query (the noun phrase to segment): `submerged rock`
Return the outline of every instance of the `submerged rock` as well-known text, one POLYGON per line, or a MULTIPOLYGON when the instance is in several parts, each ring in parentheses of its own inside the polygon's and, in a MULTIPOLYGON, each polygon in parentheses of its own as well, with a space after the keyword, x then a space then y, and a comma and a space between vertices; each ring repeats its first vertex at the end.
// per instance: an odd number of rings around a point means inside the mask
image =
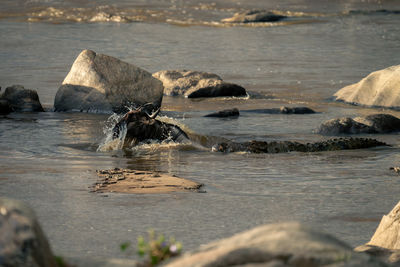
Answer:
POLYGON ((124 137, 124 145, 129 147, 134 146, 141 142, 144 142, 148 140, 167 141, 182 142, 188 141, 189 139, 186 133, 178 126, 155 119, 159 111, 156 111, 153 115, 148 114, 144 108, 138 108, 140 109, 133 110, 127 113, 113 128, 113 139, 121 138, 122 131, 127 131, 124 137))
POLYGON ((321 124, 317 131, 318 133, 326 135, 352 134, 375 133, 387 133, 396 132, 400 131, 400 119, 389 114, 374 114, 364 117, 357 117, 353 119, 348 117, 329 120, 321 124))
POLYGON ((209 114, 208 114, 203 117, 218 117, 222 118, 227 117, 238 117, 240 114, 238 109, 236 108, 232 108, 234 109, 228 109, 224 110, 209 114))
POLYGON ((1 99, 0 100, 0 115, 4 115, 8 114, 12 112, 12 110, 7 100, 1 99))
POLYGON ((381 70, 373 72, 359 82, 345 87, 334 94, 335 100, 343 101, 348 103, 368 106, 379 107, 400 108, 400 65, 397 65, 381 70))
MULTIPOLYGON (((0 96, 0 100, 4 100, 8 102, 8 104, 12 111, 19 112, 43 112, 44 110, 39 100, 38 93, 34 90, 30 89, 26 89, 21 85, 14 85, 10 87, 7 87, 4 93, 0 96)), ((3 102, 3 108, 7 109, 5 102, 3 102)))
POLYGON ((269 142, 263 141, 253 141, 241 143, 229 142, 220 143, 213 146, 213 151, 226 152, 239 152, 262 153, 280 153, 296 151, 301 152, 309 152, 332 151, 354 149, 360 149, 381 146, 387 146, 387 144, 371 138, 339 138, 337 139, 331 139, 324 141, 304 144, 302 143, 291 141, 273 141, 269 142))
POLYGON ((79 111, 108 113, 112 112, 123 113, 127 111, 127 107, 141 105, 151 103, 156 110, 161 105, 163 94, 163 87, 161 82, 156 79, 148 72, 136 66, 122 61, 113 57, 101 54, 97 54, 90 50, 84 50, 79 55, 72 66, 70 71, 64 80, 56 95, 54 105, 55 111, 79 111))
POLYGON ((57 265, 49 244, 40 226, 32 209, 31 209, 20 201, 4 198, 0 198, 0 266, 27 267, 56 267, 57 265))
POLYGON ((235 13, 233 17, 220 20, 225 23, 248 23, 267 22, 275 22, 280 21, 288 17, 269 11, 263 10, 252 10, 248 11, 235 13))
POLYGON ((258 113, 269 114, 312 114, 316 113, 315 111, 307 107, 289 107, 283 106, 279 108, 262 109, 242 110, 242 112, 258 113))
POLYGON ((187 253, 166 265, 166 267, 178 267, 197 266, 195 267, 218 266, 283 266, 309 267, 328 266, 388 266, 379 260, 367 254, 354 252, 350 246, 343 242, 329 235, 297 223, 278 223, 260 226, 250 230, 240 233, 228 238, 213 242, 203 246, 191 253, 187 253))
POLYGON ((182 95, 189 98, 206 97, 235 96, 246 96, 247 94, 245 89, 238 85, 224 82, 221 77, 215 74, 205 72, 181 70, 163 70, 153 74, 153 77, 157 78, 163 83, 165 95, 174 96, 182 95))

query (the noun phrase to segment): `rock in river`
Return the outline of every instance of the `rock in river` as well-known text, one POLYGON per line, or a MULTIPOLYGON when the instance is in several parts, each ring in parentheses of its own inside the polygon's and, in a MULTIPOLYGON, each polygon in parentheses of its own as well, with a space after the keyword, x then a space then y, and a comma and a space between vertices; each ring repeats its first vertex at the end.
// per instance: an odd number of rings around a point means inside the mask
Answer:
POLYGON ((208 97, 233 96, 246 96, 247 94, 246 90, 242 87, 238 85, 224 82, 221 77, 215 74, 197 71, 177 70, 163 70, 153 74, 153 76, 161 81, 164 86, 164 94, 166 95, 173 96, 182 95, 189 98, 208 97))
POLYGON ((234 109, 228 109, 224 110, 209 114, 205 115, 205 117, 217 117, 221 118, 230 117, 238 117, 240 114, 238 109, 236 108, 232 108, 234 109))
POLYGON ((57 265, 49 244, 40 226, 32 209, 31 209, 21 202, 5 198, 0 198, 0 266, 29 267, 56 267, 57 265))
POLYGON ((259 10, 251 10, 249 11, 235 13, 233 17, 224 19, 223 18, 222 22, 227 23, 248 23, 267 22, 276 22, 284 19, 288 17, 272 12, 273 11, 259 10))
POLYGON ((307 267, 328 266, 332 267, 347 266, 388 266, 379 260, 367 254, 354 252, 350 246, 328 234, 322 233, 310 227, 307 227, 298 223, 278 223, 274 224, 264 225, 235 235, 231 237, 210 243, 201 247, 193 252, 187 253, 166 265, 166 267, 206 267, 228 266, 247 267, 266 266, 287 267, 291 266, 302 267, 307 267))
MULTIPOLYGON (((38 93, 34 90, 30 89, 26 89, 21 85, 14 85, 10 87, 7 87, 4 93, 0 96, 0 100, 4 100, 8 102, 8 104, 12 111, 19 112, 43 112, 44 110, 39 100, 38 93)), ((2 107, 6 108, 6 105, 4 101, 2 107)))
POLYGON ((163 94, 163 87, 161 82, 156 79, 148 72, 136 66, 107 55, 98 54, 90 50, 83 50, 73 64, 70 71, 64 80, 56 95, 54 105, 55 111, 79 111, 108 113, 112 112, 123 113, 127 111, 127 106, 135 106, 151 103, 156 110, 161 105, 163 94))
POLYGON ((7 100, 1 99, 0 100, 0 115, 4 115, 9 114, 9 113, 13 111, 12 110, 7 100))
POLYGON ((373 114, 363 117, 357 117, 353 119, 347 117, 329 120, 321 124, 321 125, 317 131, 318 133, 326 135, 352 134, 375 133, 387 133, 396 132, 400 131, 400 119, 389 114, 373 114))
POLYGON ((382 70, 376 71, 370 74, 357 83, 344 87, 334 94, 335 100, 343 101, 348 103, 368 106, 379 107, 400 108, 400 65, 396 65, 382 70))

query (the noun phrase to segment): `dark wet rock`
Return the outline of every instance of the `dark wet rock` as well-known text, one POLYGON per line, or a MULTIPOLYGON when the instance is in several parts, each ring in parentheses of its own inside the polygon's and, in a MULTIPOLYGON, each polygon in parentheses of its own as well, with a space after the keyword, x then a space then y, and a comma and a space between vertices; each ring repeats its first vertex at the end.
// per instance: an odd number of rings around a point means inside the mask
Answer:
POLYGON ((262 109, 242 110, 242 112, 256 113, 269 114, 312 114, 316 113, 315 111, 307 107, 289 107, 283 106, 279 108, 262 109))
POLYGON ((197 71, 177 70, 164 70, 153 74, 153 77, 157 78, 163 83, 165 95, 174 96, 182 95, 189 98, 208 97, 235 96, 246 96, 247 94, 245 89, 238 85, 224 82, 218 75, 211 73, 197 71))
POLYGON ((44 110, 39 100, 38 93, 34 90, 30 89, 26 89, 21 85, 14 85, 10 87, 7 87, 4 93, 0 96, 0 100, 6 100, 13 111, 18 112, 43 112, 44 110))
POLYGON ((239 267, 274 266, 287 267, 291 266, 302 267, 309 267, 328 266, 332 267, 345 266, 387 266, 386 264, 370 255, 363 253, 354 252, 350 246, 334 237, 298 223, 278 223, 260 226, 225 239, 215 241, 203 246, 192 252, 187 253, 164 265, 167 267, 182 267, 193 266, 200 267, 235 266, 239 267))
POLYGON ((0 266, 27 267, 53 267, 57 266, 52 252, 48 242, 40 226, 32 209, 31 209, 20 201, 3 198, 0 198, 0 266))
POLYGON ((252 10, 248 11, 235 13, 233 17, 224 19, 223 18, 222 22, 227 23, 248 23, 267 22, 275 22, 280 21, 288 17, 286 16, 269 11, 263 10, 252 10))
POLYGON ((317 131, 318 133, 326 135, 355 134, 361 134, 365 133, 369 134, 374 133, 387 133, 396 132, 400 131, 400 119, 389 114, 374 114, 364 117, 357 117, 353 119, 348 117, 329 120, 321 124, 321 125, 317 131))
POLYGON ((377 246, 369 245, 363 245, 356 247, 354 250, 357 252, 361 252, 366 253, 377 258, 378 258, 383 261, 395 266, 399 266, 397 265, 400 264, 400 249, 389 249, 377 246))
POLYGON ((126 130, 126 133, 124 141, 124 146, 133 146, 141 142, 144 142, 148 140, 167 141, 182 142, 188 141, 189 139, 186 133, 178 126, 155 119, 159 110, 154 114, 150 115, 142 108, 137 109, 129 112, 114 126, 113 133, 113 139, 121 138, 121 132, 126 130))
POLYGON ((218 117, 222 118, 227 117, 236 117, 240 115, 239 110, 236 108, 232 108, 234 109, 229 109, 220 111, 213 113, 205 115, 205 117, 218 117))
POLYGON ((400 10, 393 10, 383 9, 380 9, 376 10, 352 10, 348 11, 348 14, 353 15, 388 15, 393 14, 397 15, 400 14, 400 10))
POLYGON ((150 102, 156 110, 161 105, 163 94, 163 87, 161 82, 156 79, 148 72, 136 66, 122 61, 113 57, 101 54, 97 54, 90 50, 84 50, 79 55, 72 66, 70 71, 64 80, 62 85, 58 90, 55 99, 54 105, 55 111, 76 111, 108 113, 112 112, 123 113, 127 112, 127 107, 142 105, 150 102))
POLYGON ((227 142, 220 143, 213 146, 213 151, 226 152, 239 152, 262 153, 280 153, 296 151, 301 152, 311 152, 332 151, 354 149, 360 149, 381 146, 387 146, 387 144, 371 138, 339 138, 337 139, 331 139, 324 141, 304 144, 299 142, 291 141, 273 141, 269 142, 263 141, 253 141, 241 143, 227 142))
POLYGON ((334 94, 336 100, 354 104, 375 107, 379 107, 400 108, 400 65, 397 65, 381 70, 373 72, 357 83, 344 87, 334 94))
POLYGON ((4 115, 9 114, 9 113, 13 111, 12 110, 7 100, 1 99, 0 100, 0 115, 4 115))

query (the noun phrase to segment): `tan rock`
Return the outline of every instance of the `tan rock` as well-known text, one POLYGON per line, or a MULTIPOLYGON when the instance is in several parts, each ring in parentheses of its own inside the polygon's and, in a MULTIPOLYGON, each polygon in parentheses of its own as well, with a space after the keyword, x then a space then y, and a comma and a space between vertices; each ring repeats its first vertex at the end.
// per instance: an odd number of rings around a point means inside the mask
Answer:
POLYGON ((207 245, 201 247, 196 251, 188 253, 165 265, 167 267, 195 267, 254 266, 300 266, 304 267, 327 266, 386 266, 385 264, 364 253, 356 253, 346 244, 329 235, 321 233, 298 223, 281 223, 261 226, 219 241, 213 242, 207 245))
POLYGON ((182 191, 198 191, 202 185, 198 183, 185 179, 165 174, 146 171, 141 171, 115 168, 111 170, 101 170, 97 172, 100 179, 93 187, 93 192, 98 192, 102 193, 107 192, 126 193, 145 194, 164 193, 182 191))
POLYGON ((388 215, 384 215, 379 225, 371 239, 367 244, 368 245, 376 246, 385 248, 390 249, 400 249, 400 201, 392 210, 388 215))
POLYGON ((381 70, 373 72, 359 82, 345 87, 334 94, 337 100, 343 101, 349 103, 361 105, 383 107, 389 107, 393 108, 400 107, 400 65, 397 65, 381 70))

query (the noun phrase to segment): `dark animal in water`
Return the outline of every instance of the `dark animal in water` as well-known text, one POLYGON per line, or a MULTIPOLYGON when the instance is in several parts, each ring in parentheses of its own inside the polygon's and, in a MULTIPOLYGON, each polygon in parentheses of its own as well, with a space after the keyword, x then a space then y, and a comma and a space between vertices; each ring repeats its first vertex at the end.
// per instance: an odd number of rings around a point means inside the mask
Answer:
POLYGON ((379 146, 389 146, 385 143, 377 140, 369 138, 337 138, 324 141, 304 144, 292 141, 269 142, 261 141, 252 141, 243 143, 227 142, 217 144, 213 148, 214 151, 225 152, 237 152, 241 151, 255 153, 278 153, 295 151, 302 152, 311 152, 330 151, 354 149, 358 149, 369 148, 379 146))
POLYGON ((179 127, 175 125, 157 120, 156 117, 160 111, 160 108, 150 115, 143 107, 139 107, 139 108, 132 110, 125 114, 123 118, 113 127, 113 139, 120 138, 120 134, 123 129, 126 128, 126 135, 124 141, 124 145, 133 146, 141 142, 145 142, 149 140, 165 141, 169 140, 177 142, 183 142, 189 140, 187 134, 179 127))

